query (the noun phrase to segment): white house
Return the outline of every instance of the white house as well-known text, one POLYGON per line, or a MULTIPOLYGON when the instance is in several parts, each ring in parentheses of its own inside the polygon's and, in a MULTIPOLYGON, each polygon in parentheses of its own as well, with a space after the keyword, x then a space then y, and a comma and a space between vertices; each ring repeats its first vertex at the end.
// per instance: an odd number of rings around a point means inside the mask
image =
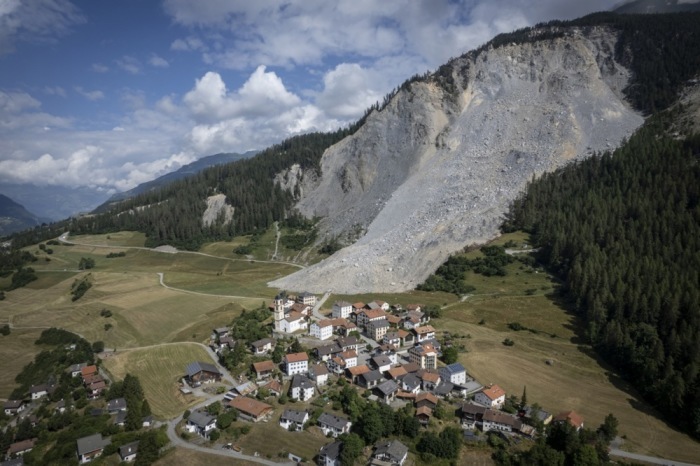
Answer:
POLYGON ((326 319, 315 322, 313 322, 310 327, 310 335, 320 340, 327 340, 333 336, 333 321, 329 319, 326 319))
POLYGON ((352 311, 352 304, 345 301, 338 301, 333 304, 332 311, 332 317, 335 318, 345 318, 345 319, 349 318, 352 311))
POLYGON ((77 439, 77 453, 80 464, 85 464, 102 455, 104 448, 111 443, 109 438, 104 439, 100 433, 99 433, 84 437, 77 439))
POLYGON ((313 397, 315 391, 315 387, 312 380, 303 375, 297 374, 293 376, 292 381, 290 387, 290 398, 293 400, 306 401, 313 397))
POLYGON ((254 354, 259 355, 265 354, 273 349, 275 344, 275 340, 268 338, 264 338, 253 342, 251 344, 254 354))
POLYGON ((330 434, 335 438, 344 433, 349 433, 352 425, 351 421, 345 418, 326 413, 322 413, 318 419, 318 425, 326 436, 330 434))
POLYGON ((378 342, 382 341, 382 340, 387 333, 390 327, 389 321, 385 318, 373 320, 367 323, 366 330, 369 337, 378 342))
POLYGON ((305 291, 299 294, 296 299, 298 303, 305 304, 303 305, 310 306, 314 306, 316 303, 316 296, 313 294, 305 291))
POLYGON ((280 321, 281 328, 280 330, 285 333, 293 333, 300 330, 306 330, 308 326, 306 319, 302 313, 296 312, 290 312, 287 317, 280 321))
POLYGON ((328 382, 329 372, 327 367, 322 364, 316 364, 309 367, 309 378, 315 382, 318 387, 324 385, 328 382))
POLYGON ((398 440, 383 440, 376 444, 376 449, 373 458, 383 462, 382 464, 388 464, 394 466, 402 466, 407 458, 408 452, 408 448, 398 440))
POLYGON ((297 410, 285 409, 280 418, 279 426, 283 428, 290 431, 301 431, 304 425, 309 419, 309 413, 306 411, 295 411, 297 410))
POLYGON ((462 385, 466 383, 466 371, 462 364, 459 363, 455 363, 439 369, 440 374, 442 379, 450 382, 456 385, 462 385))
POLYGON ((343 442, 339 441, 335 441, 322 447, 319 452, 317 460, 317 465, 322 466, 341 466, 340 454, 343 442))
POLYGON ((493 430, 503 431, 507 432, 518 431, 521 426, 521 421, 516 417, 503 412, 487 409, 484 413, 482 419, 482 431, 487 432, 493 430))
POLYGON ((417 342, 422 342, 426 340, 431 340, 435 338, 435 330, 431 325, 421 326, 413 328, 417 338, 417 342))
POLYGON ((37 400, 44 397, 48 395, 49 390, 49 386, 45 384, 41 384, 41 385, 32 386, 30 389, 31 399, 33 400, 37 400))
POLYGON ((474 401, 484 406, 491 408, 500 409, 503 404, 505 403, 506 393, 500 386, 494 384, 484 388, 475 394, 474 401))
POLYGON ((189 415, 185 428, 189 433, 196 433, 203 437, 208 438, 208 434, 216 427, 216 418, 204 412, 198 411, 194 411, 189 415))
POLYGON ((129 462, 134 461, 137 455, 138 451, 138 447, 139 441, 134 441, 119 447, 118 451, 122 462, 129 462))
POLYGON ((308 372, 308 355, 304 351, 299 353, 294 353, 286 354, 283 359, 283 363, 285 368, 285 372, 288 376, 292 376, 296 374, 304 374, 308 372))

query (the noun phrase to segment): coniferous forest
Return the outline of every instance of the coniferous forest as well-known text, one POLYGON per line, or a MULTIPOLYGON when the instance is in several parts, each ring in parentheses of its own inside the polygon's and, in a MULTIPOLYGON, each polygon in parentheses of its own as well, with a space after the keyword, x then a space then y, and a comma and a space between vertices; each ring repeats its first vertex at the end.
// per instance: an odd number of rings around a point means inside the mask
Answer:
POLYGON ((540 260, 563 279, 565 294, 584 323, 586 336, 602 357, 614 366, 650 401, 664 413, 671 422, 700 437, 700 139, 697 135, 684 140, 663 136, 659 122, 646 125, 621 148, 614 153, 594 157, 546 175, 531 183, 525 195, 515 202, 503 229, 522 229, 530 232, 533 244, 540 248, 540 260))

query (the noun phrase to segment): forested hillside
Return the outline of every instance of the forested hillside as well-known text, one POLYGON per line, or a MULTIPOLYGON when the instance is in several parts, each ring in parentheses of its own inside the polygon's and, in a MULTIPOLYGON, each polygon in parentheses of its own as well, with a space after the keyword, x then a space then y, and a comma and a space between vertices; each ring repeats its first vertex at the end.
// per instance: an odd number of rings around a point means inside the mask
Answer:
POLYGON ((531 233, 533 244, 540 248, 540 259, 564 280, 565 293, 585 324, 586 336, 604 358, 612 364, 674 423, 700 437, 700 248, 700 136, 679 140, 664 136, 660 124, 656 122, 644 127, 625 145, 614 153, 597 156, 547 175, 531 183, 525 195, 515 202, 506 229, 522 229, 531 233))

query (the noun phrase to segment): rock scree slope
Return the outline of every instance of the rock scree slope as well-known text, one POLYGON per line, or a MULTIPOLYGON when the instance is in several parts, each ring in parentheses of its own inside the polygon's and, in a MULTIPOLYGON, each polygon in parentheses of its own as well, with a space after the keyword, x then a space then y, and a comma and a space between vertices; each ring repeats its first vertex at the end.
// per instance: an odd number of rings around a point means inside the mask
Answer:
POLYGON ((435 79, 417 80, 402 88, 382 110, 372 112, 358 132, 326 150, 321 161, 321 177, 308 176, 297 168, 280 175, 286 189, 303 186, 297 208, 306 216, 322 216, 320 238, 349 237, 351 232, 365 233, 355 242, 313 266, 268 284, 277 288, 322 292, 331 289, 336 293, 393 292, 412 290, 452 254, 468 245, 482 243, 494 238, 511 201, 524 190, 531 178, 597 152, 615 148, 644 122, 625 100, 622 91, 630 79, 629 71, 614 59, 618 32, 605 27, 569 28, 563 37, 535 40, 472 52, 450 62, 451 86, 440 85, 435 79))

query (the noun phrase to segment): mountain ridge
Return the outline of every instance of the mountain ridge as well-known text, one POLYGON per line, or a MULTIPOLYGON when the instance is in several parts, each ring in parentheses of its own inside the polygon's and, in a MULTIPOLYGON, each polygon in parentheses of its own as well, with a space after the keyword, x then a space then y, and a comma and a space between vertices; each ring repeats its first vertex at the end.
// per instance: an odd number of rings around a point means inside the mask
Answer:
POLYGON ((30 212, 23 206, 7 196, 0 194, 0 237, 40 225, 44 220, 40 218, 36 215, 30 212))

